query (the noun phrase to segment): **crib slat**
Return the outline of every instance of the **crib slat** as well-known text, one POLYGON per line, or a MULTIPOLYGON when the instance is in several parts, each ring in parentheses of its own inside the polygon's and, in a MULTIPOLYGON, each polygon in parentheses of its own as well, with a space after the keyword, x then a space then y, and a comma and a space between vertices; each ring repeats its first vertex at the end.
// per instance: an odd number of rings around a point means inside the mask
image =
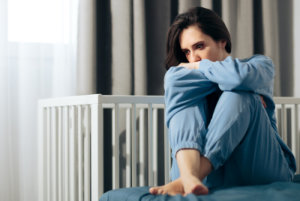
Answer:
POLYGON ((113 162, 113 189, 119 188, 119 104, 115 104, 115 106, 113 109, 113 141, 113 162))
POLYGON ((62 191, 63 184, 62 186, 63 181, 62 177, 63 167, 63 160, 62 156, 63 152, 63 138, 62 121, 62 108, 60 107, 58 107, 58 201, 63 201, 63 189, 62 191))
POLYGON ((103 159, 104 155, 103 148, 103 110, 101 100, 99 97, 99 103, 97 104, 92 104, 91 107, 91 166, 91 181, 91 200, 95 201, 100 199, 98 198, 103 194, 104 190, 103 175, 103 166, 104 162, 103 159))
POLYGON ((90 201, 90 174, 91 176, 90 169, 90 159, 91 155, 90 150, 91 150, 90 145, 90 133, 91 129, 90 124, 91 126, 90 109, 88 105, 87 107, 86 105, 84 113, 85 115, 84 121, 85 127, 84 150, 84 201, 90 201))
POLYGON ((77 148, 76 146, 77 142, 76 138, 77 134, 77 121, 76 108, 75 106, 71 106, 70 117, 71 115, 71 120, 70 139, 70 200, 77 200, 78 198, 77 194, 78 190, 77 185, 78 187, 78 184, 76 174, 77 157, 77 148))
POLYGON ((56 124, 57 126, 56 117, 56 112, 55 107, 51 107, 51 140, 51 156, 50 160, 51 174, 51 200, 57 200, 57 146, 57 142, 56 140, 57 138, 56 133, 57 135, 57 131, 56 124))
POLYGON ((39 112, 38 116, 40 123, 39 121, 38 127, 39 131, 38 135, 39 141, 39 169, 41 170, 39 176, 39 181, 40 191, 38 199, 41 200, 45 200, 47 201, 47 156, 47 126, 47 109, 43 106, 39 105, 39 107, 38 112, 39 112))
POLYGON ((46 136, 47 140, 47 166, 46 164, 47 170, 47 186, 46 184, 47 192, 47 201, 50 201, 51 199, 51 167, 50 169, 51 161, 51 111, 49 107, 46 109, 47 115, 46 119, 47 118, 46 122, 47 128, 46 136))
POLYGON ((169 172, 171 165, 170 166, 171 161, 170 154, 170 150, 168 136, 168 131, 166 125, 164 125, 164 155, 165 153, 164 158, 164 171, 165 179, 165 183, 169 183, 170 179, 169 174, 169 172))
MULTIPOLYGON (((275 110, 276 124, 277 128, 279 128, 279 116, 278 112, 279 108, 277 104, 275 106, 275 110)), ((280 134, 280 133, 279 132, 279 134, 280 134)))
POLYGON ((291 131, 290 135, 291 141, 291 149, 294 154, 296 153, 296 131, 295 126, 296 122, 295 121, 296 112, 295 108, 296 110, 296 105, 292 105, 291 108, 291 116, 290 114, 291 118, 291 127, 290 131, 291 131))
POLYGON ((148 139, 149 143, 148 150, 148 162, 148 184, 149 186, 153 186, 154 185, 153 170, 153 108, 152 104, 149 104, 148 107, 148 139))
POLYGON ((287 143, 287 121, 286 123, 287 117, 286 112, 286 108, 285 104, 281 104, 281 135, 284 142, 287 143))
POLYGON ((76 194, 75 187, 75 165, 76 167, 75 158, 75 143, 76 145, 75 138, 76 138, 75 133, 75 129, 74 129, 76 125, 75 120, 75 111, 74 107, 76 106, 71 106, 70 111, 70 124, 71 122, 70 131, 70 198, 71 200, 75 200, 75 192, 76 194))
POLYGON ((154 110, 153 108, 153 119, 152 123, 153 127, 153 185, 156 186, 158 185, 158 158, 157 160, 158 152, 158 139, 157 141, 158 135, 158 124, 157 126, 158 120, 158 111, 156 107, 154 110))
POLYGON ((126 187, 131 187, 131 121, 130 112, 130 108, 126 108, 126 187))
POLYGON ((83 146, 82 141, 83 143, 82 132, 82 116, 83 116, 82 112, 82 108, 80 105, 77 107, 78 113, 78 124, 77 122, 78 130, 78 201, 83 201, 83 167, 82 169, 83 161, 83 146))
POLYGON ((299 124, 299 108, 298 104, 295 104, 295 139, 296 143, 295 141, 296 150, 295 155, 297 163, 297 172, 295 173, 299 174, 300 172, 299 168, 300 166, 300 141, 299 124))
POLYGON ((53 180, 52 182, 53 188, 52 186, 53 192, 53 198, 51 199, 58 200, 58 145, 58 126, 57 109, 54 107, 52 107, 52 146, 53 150, 52 161, 52 176, 53 180))
POLYGON ((144 125, 145 119, 145 113, 143 108, 141 108, 139 114, 140 121, 139 122, 139 174, 139 186, 144 186, 146 185, 145 178, 146 171, 145 170, 146 166, 145 151, 145 123, 144 125))
POLYGON ((131 138, 132 142, 132 151, 131 149, 132 155, 132 163, 131 168, 132 166, 132 174, 131 172, 132 179, 131 177, 132 183, 132 187, 136 187, 137 185, 137 176, 136 178, 137 172, 137 140, 136 123, 136 104, 132 104, 132 108, 131 112, 132 112, 131 116, 132 128, 131 138))
POLYGON ((64 131, 64 168, 64 172, 63 170, 64 176, 64 186, 63 190, 64 194, 64 200, 69 200, 70 195, 69 182, 69 131, 70 133, 69 126, 69 108, 70 107, 66 106, 63 111, 64 113, 63 120, 64 118, 64 125, 63 123, 64 131))
POLYGON ((73 126, 74 132, 74 191, 74 200, 78 201, 76 200, 80 199, 78 197, 78 192, 79 190, 78 185, 79 187, 78 178, 78 170, 79 172, 78 165, 79 156, 78 153, 78 137, 79 133, 78 126, 78 107, 76 106, 74 106, 74 120, 73 118, 74 124, 74 128, 73 126))

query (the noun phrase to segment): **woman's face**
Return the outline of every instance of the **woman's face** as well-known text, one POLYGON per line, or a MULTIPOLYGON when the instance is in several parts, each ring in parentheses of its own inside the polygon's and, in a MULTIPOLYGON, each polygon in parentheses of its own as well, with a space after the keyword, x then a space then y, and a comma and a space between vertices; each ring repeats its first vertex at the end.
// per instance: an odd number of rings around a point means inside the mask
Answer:
POLYGON ((190 63, 193 62, 201 61, 203 59, 208 59, 212 61, 221 61, 225 59, 229 54, 225 51, 226 41, 217 41, 213 40, 213 38, 208 35, 204 34, 198 26, 199 25, 192 25, 180 32, 179 40, 180 46, 182 51, 185 55, 187 59, 190 63))

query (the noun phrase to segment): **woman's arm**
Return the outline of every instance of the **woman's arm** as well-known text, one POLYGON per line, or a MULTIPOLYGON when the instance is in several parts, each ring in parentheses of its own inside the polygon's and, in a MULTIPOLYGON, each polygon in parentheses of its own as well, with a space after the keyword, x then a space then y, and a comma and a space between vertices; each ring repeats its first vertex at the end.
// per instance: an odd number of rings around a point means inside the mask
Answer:
POLYGON ((218 85, 210 81, 206 78, 202 72, 198 71, 192 71, 183 67, 171 67, 167 72, 165 76, 164 86, 165 88, 165 95, 166 115, 167 127, 169 123, 169 121, 173 116, 173 115, 182 110, 192 105, 197 104, 204 100, 207 95, 212 93, 218 89, 218 85))
POLYGON ((274 70, 273 64, 270 58, 261 55, 256 55, 246 60, 232 59, 229 55, 224 61, 220 61, 214 62, 207 60, 202 60, 199 65, 199 71, 203 73, 209 80, 218 84, 220 89, 224 91, 239 90, 251 91, 260 94, 262 89, 268 89, 273 86, 274 70))

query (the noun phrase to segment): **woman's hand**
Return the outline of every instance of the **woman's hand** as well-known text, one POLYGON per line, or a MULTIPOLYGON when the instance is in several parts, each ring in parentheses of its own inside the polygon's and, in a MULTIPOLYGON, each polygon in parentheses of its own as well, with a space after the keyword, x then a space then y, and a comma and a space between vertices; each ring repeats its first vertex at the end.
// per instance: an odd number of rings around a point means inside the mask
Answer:
POLYGON ((262 95, 260 95, 261 101, 265 109, 266 107, 267 109, 267 104, 266 104, 262 95))
POLYGON ((177 66, 180 67, 178 66, 183 67, 189 69, 199 69, 199 63, 201 62, 194 62, 190 63, 181 63, 177 66))

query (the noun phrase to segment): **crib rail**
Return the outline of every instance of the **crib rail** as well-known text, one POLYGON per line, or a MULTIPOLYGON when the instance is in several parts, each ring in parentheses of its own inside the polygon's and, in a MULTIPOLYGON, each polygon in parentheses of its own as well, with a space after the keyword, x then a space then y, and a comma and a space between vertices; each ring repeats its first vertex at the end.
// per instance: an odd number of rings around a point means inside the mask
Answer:
MULTIPOLYGON (((124 182, 120 184, 122 177, 120 167, 120 134, 125 131, 125 153, 126 157, 125 172, 125 186, 129 186, 157 185, 158 173, 157 169, 158 157, 157 149, 158 129, 158 112, 164 108, 164 104, 163 97, 153 96, 118 96, 90 95, 88 96, 79 96, 62 98, 48 99, 39 101, 39 120, 40 168, 41 172, 40 179, 40 200, 44 200, 48 201, 53 200, 91 200, 96 201, 104 191, 104 159, 105 155, 104 148, 104 127, 105 109, 110 113, 112 132, 106 135, 112 135, 112 181, 112 188, 118 188, 124 186, 124 182)), ((170 157, 169 152, 165 152, 165 182, 169 181, 169 175, 167 171, 170 167, 170 157)), ((168 140, 164 140, 165 150, 169 150, 168 140)), ((167 132, 165 127, 162 131, 167 132)), ((166 136, 163 132, 162 136, 166 136)))
MULTIPOLYGON (((39 200, 50 201, 54 200, 63 201, 98 201, 105 190, 126 187, 150 185, 160 185, 170 180, 169 173, 171 162, 170 151, 167 136, 167 129, 164 125, 164 100, 162 96, 108 96, 98 94, 94 95, 47 99, 39 101, 39 163, 40 169, 39 200)), ((282 138, 291 148, 297 158, 298 168, 300 160, 299 108, 300 98, 287 98, 275 97, 278 126, 282 138)))
POLYGON ((300 174, 300 131, 299 124, 300 126, 299 117, 300 111, 299 113, 300 103, 300 98, 288 97, 275 97, 274 100, 276 104, 276 110, 275 110, 277 121, 278 130, 279 134, 283 140, 290 148, 296 157, 297 165, 298 171, 297 169, 297 174, 300 174))

